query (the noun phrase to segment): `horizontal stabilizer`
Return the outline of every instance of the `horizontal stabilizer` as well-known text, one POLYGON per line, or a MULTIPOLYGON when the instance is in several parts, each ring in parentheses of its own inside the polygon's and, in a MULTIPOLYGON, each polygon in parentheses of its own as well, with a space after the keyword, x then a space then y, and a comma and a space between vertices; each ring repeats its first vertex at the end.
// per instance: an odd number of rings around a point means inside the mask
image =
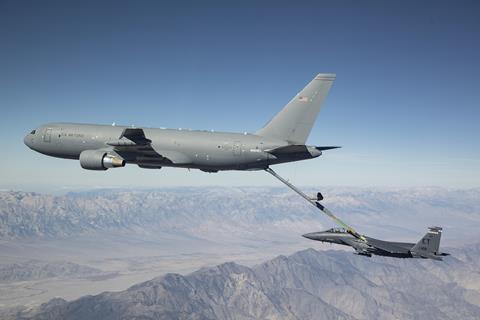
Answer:
POLYGON ((306 146, 304 145, 287 145, 289 146, 285 146, 273 149, 265 150, 267 152, 274 155, 286 154, 299 153, 308 152, 308 150, 306 146))
POLYGON ((288 145, 286 146, 285 146, 273 149, 265 150, 267 152, 274 155, 291 154, 296 153, 300 153, 311 152, 310 149, 315 149, 319 151, 329 150, 331 149, 342 148, 338 146, 322 146, 314 147, 303 145, 288 145))
POLYGON ((423 253, 418 256, 424 259, 431 259, 439 261, 443 261, 443 258, 440 256, 433 254, 432 254, 423 253))
POLYGON ((316 150, 322 151, 334 149, 341 148, 340 146, 319 146, 314 148, 318 149, 316 150))

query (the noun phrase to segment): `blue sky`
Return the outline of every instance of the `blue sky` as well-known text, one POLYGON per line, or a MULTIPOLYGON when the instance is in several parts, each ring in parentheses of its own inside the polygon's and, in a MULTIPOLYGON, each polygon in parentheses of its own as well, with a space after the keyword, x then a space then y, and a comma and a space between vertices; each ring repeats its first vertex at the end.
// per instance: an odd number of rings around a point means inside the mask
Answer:
POLYGON ((154 1, 0 1, 0 131, 3 143, 0 165, 0 188, 43 190, 54 188, 138 186, 155 187, 186 185, 280 185, 262 172, 208 174, 178 169, 142 170, 134 166, 102 172, 88 172, 81 169, 77 161, 54 159, 35 153, 22 144, 25 133, 45 122, 64 121, 178 128, 213 129, 220 131, 256 131, 279 110, 318 72, 336 72, 337 78, 308 142, 317 145, 342 145, 343 149, 327 152, 319 159, 278 166, 278 171, 300 185, 476 187, 480 186, 480 4, 476 1, 256 1, 221 2, 154 1))

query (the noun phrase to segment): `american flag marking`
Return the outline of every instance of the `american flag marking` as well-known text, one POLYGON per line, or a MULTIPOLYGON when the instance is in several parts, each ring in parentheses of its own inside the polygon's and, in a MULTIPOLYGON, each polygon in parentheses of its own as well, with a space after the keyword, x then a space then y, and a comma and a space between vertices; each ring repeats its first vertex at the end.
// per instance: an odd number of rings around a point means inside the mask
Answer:
POLYGON ((306 96, 299 96, 298 99, 299 101, 304 102, 308 102, 309 100, 310 99, 306 96))

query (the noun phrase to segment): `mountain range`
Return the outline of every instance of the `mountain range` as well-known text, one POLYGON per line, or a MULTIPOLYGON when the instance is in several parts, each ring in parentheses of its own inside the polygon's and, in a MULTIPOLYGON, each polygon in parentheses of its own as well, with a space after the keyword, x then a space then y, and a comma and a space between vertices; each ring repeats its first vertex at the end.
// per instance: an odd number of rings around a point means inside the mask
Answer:
MULTIPOLYGON (((168 232, 202 238, 211 236, 213 228, 217 237, 233 235, 252 236, 275 229, 291 232, 300 232, 310 225, 312 231, 334 223, 289 190, 280 188, 178 188, 161 190, 107 190, 95 192, 73 193, 58 196, 25 192, 0 192, 0 239, 17 239, 33 237, 48 238, 57 238, 105 230, 141 229, 168 232)), ((323 192, 326 199, 323 203, 344 220, 365 232, 375 232, 371 236, 397 235, 406 237, 419 236, 429 225, 438 225, 457 230, 451 238, 472 235, 480 223, 480 189, 454 190, 439 188, 420 188, 379 190, 364 188, 330 188, 323 192)))
POLYGON ((68 278, 82 276, 93 276, 102 274, 102 271, 98 269, 66 261, 47 262, 33 259, 20 263, 4 264, 0 264, 0 282, 11 282, 35 280, 57 277, 68 278))
POLYGON ((86 296, 70 302, 58 298, 31 310, 16 309, 2 315, 7 319, 175 319, 425 319, 480 319, 480 274, 478 270, 480 244, 459 249, 442 262, 416 259, 399 259, 378 257, 368 258, 341 251, 318 251, 311 249, 304 250, 289 256, 280 256, 250 268, 230 262, 209 268, 205 268, 184 276, 177 274, 168 274, 133 286, 122 292, 107 292, 93 296, 86 296))
MULTIPOLYGON (((452 253, 444 262, 355 256, 351 251, 316 251, 307 247, 326 249, 325 245, 302 238, 301 234, 325 229, 334 223, 291 191, 284 188, 173 188, 157 190, 101 190, 54 195, 15 191, 0 191, 0 319, 341 319, 479 319, 480 249, 478 233, 480 226, 480 189, 413 188, 397 189, 353 188, 339 187, 322 189, 325 199, 322 203, 362 233, 381 239, 414 242, 418 241, 430 225, 443 226, 442 251, 452 253), (302 250, 289 256, 274 257, 280 253, 288 254, 302 250)), ((313 195, 316 189, 304 188, 313 195)))

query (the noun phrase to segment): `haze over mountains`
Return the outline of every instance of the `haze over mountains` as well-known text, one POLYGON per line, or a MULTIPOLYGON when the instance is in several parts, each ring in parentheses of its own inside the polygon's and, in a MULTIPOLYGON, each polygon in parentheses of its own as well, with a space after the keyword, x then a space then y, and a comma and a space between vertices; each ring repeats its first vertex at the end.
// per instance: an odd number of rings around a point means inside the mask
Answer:
MULTIPOLYGON (((223 236, 222 226, 246 232, 253 226, 263 226, 274 229, 284 224, 290 229, 296 224, 313 223, 312 228, 333 223, 316 210, 311 208, 300 198, 288 190, 280 188, 180 188, 160 191, 104 191, 88 193, 73 193, 61 196, 56 196, 22 192, 0 192, 0 239, 15 239, 32 237, 51 238, 71 236, 93 231, 108 230, 140 229, 181 233, 200 237, 223 236), (214 226, 218 229, 212 233, 203 232, 214 226)), ((366 233, 371 229, 379 233, 400 229, 409 233, 422 232, 430 225, 443 225, 449 233, 449 227, 459 228, 462 232, 469 230, 469 226, 480 221, 479 203, 480 189, 454 190, 439 188, 419 188, 382 191, 358 188, 334 188, 326 190, 324 204, 344 219, 366 233)), ((449 239, 460 238, 453 231, 449 239)))
POLYGON ((351 250, 319 252, 305 249, 341 249, 302 238, 301 234, 333 227, 332 222, 286 188, 176 188, 157 190, 105 190, 54 195, 14 191, 0 192, 0 306, 5 318, 30 317, 47 319, 62 315, 74 319, 96 319, 94 314, 76 313, 80 310, 102 310, 104 304, 116 310, 111 317, 164 319, 179 317, 205 319, 305 318, 317 319, 320 313, 326 319, 415 318, 428 319, 423 311, 440 319, 478 318, 480 253, 478 230, 480 226, 480 189, 411 188, 404 189, 338 188, 322 188, 325 205, 362 233, 383 239, 416 242, 430 225, 444 226, 442 248, 454 255, 442 263, 382 258, 370 259, 353 255, 351 250), (85 295, 97 295, 104 291, 120 291, 82 299, 69 303, 57 299, 40 308, 36 307, 57 296, 71 301, 85 295), (204 268, 188 276, 172 275, 162 277, 166 272, 186 274, 204 268), (125 291, 129 286, 146 281, 125 291), (275 256, 291 254, 288 258, 275 256), (219 267, 212 266, 232 261, 219 267))

